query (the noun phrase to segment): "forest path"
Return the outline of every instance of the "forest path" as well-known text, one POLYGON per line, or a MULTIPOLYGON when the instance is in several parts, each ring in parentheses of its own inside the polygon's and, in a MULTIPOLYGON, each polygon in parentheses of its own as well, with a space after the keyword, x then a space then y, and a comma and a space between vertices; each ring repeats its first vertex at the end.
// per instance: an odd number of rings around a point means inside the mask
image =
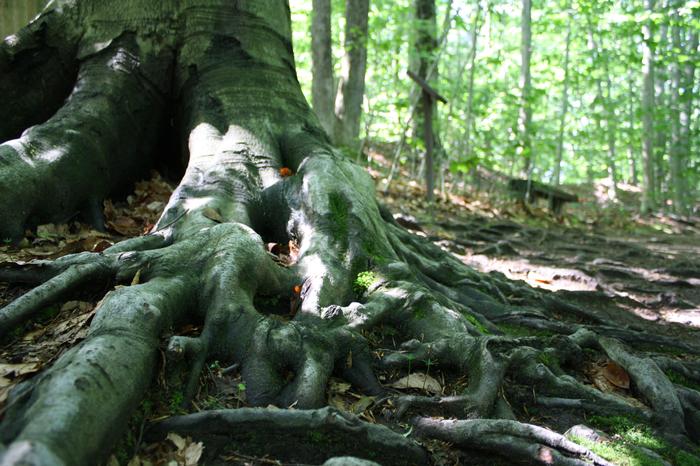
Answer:
MULTIPOLYGON (((460 258, 466 264, 485 273, 500 272, 509 279, 523 281, 532 287, 548 290, 577 305, 633 314, 658 324, 657 331, 662 334, 692 338, 693 331, 688 327, 700 328, 700 218, 681 219, 669 216, 658 216, 642 219, 580 221, 581 209, 559 221, 542 209, 533 208, 529 214, 520 210, 515 203, 501 202, 497 208, 487 202, 452 196, 430 207, 416 196, 420 192, 415 188, 399 184, 382 198, 394 213, 397 220, 416 234, 423 235, 460 258)), ((615 217, 614 213, 598 215, 602 219, 615 217)))

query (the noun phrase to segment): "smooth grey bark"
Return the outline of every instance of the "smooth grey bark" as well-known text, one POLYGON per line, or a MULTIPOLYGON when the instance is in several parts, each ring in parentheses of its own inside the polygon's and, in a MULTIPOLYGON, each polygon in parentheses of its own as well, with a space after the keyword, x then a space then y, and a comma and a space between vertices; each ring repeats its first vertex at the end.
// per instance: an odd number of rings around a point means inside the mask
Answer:
POLYGON ((531 95, 531 74, 530 63, 532 48, 531 21, 531 12, 532 4, 531 0, 522 0, 521 31, 521 47, 520 84, 521 93, 520 106, 518 117, 518 154, 523 160, 523 173, 529 178, 531 174, 532 168, 531 127, 532 118, 531 95))
POLYGON ((557 136, 557 145, 552 183, 556 186, 560 184, 560 180, 561 166, 563 155, 564 138, 566 123, 566 118, 568 110, 569 74, 570 50, 572 36, 571 19, 568 20, 567 27, 567 31, 564 64, 564 78, 562 96, 562 101, 560 113, 560 119, 559 130, 557 136))
MULTIPOLYGON (((642 33, 643 37, 642 48, 642 112, 643 124, 642 147, 643 173, 643 181, 641 211, 645 213, 649 212, 656 206, 655 179, 654 130, 654 113, 655 109, 654 82, 654 52, 652 44, 653 38, 652 20, 648 20, 642 26, 642 33)), ((644 0, 644 7, 651 14, 654 10, 654 0, 644 0)))
POLYGON ((367 64, 368 20, 369 8, 369 0, 346 0, 346 18, 344 47, 345 53, 343 60, 337 94, 335 100, 335 109, 336 121, 334 142, 339 145, 352 148, 356 148, 359 142, 360 124, 364 95, 367 64))
POLYGON ((335 119, 334 108, 334 80, 332 50, 331 0, 313 0, 311 33, 312 39, 312 102, 313 108, 323 128, 329 136, 333 136, 335 119))

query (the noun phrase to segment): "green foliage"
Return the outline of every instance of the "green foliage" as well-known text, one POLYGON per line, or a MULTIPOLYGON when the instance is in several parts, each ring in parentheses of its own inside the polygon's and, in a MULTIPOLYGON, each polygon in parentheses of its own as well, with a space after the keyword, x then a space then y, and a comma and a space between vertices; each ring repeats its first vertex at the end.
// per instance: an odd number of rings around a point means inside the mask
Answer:
MULTIPOLYGON (((700 56, 691 39, 700 26, 698 2, 658 3, 654 12, 644 11, 642 2, 583 0, 534 1, 533 6, 531 75, 533 87, 529 101, 533 111, 532 134, 533 178, 546 182, 552 178, 555 166, 565 81, 568 85, 568 106, 563 128, 562 183, 576 183, 610 179, 613 161, 617 181, 640 181, 642 170, 641 147, 643 137, 641 97, 642 91, 642 24, 653 22, 656 74, 664 83, 663 95, 657 98, 653 116, 656 131, 666 139, 659 137, 655 184, 669 192, 674 189, 670 175, 671 133, 680 120, 679 106, 691 98, 692 122, 696 121, 700 81, 685 77, 685 67, 698 67, 700 56), (565 69, 566 36, 571 27, 569 70, 565 69), (672 83, 672 67, 681 67, 681 81, 672 83), (680 29, 680 43, 673 44, 673 27, 680 29), (677 87, 680 101, 672 102, 672 87, 677 87)), ((439 47, 438 74, 429 81, 450 103, 438 106, 436 124, 442 149, 437 162, 457 177, 480 166, 515 175, 520 163, 516 156, 518 111, 522 100, 519 85, 520 64, 521 12, 515 3, 496 0, 477 2, 453 2, 437 0, 437 37, 447 37, 439 47), (473 64, 473 87, 470 93, 471 52, 476 38, 476 52, 473 64)), ((413 0, 377 0, 370 3, 366 106, 361 127, 369 141, 406 142, 398 160, 416 173, 421 150, 413 136, 417 119, 413 114, 417 99, 416 86, 405 74, 420 53, 412 44, 422 24, 415 20, 413 0)), ((292 1, 295 53, 300 81, 307 96, 311 95, 311 0, 292 1)), ((700 182, 700 144, 690 144, 690 152, 684 155, 681 170, 689 197, 698 197, 700 182)), ((331 21, 333 25, 333 60, 336 76, 341 72, 344 2, 334 0, 331 21)), ((690 127, 690 140, 698 139, 698 126, 690 127)))
POLYGON ((356 293, 361 294, 368 290, 371 285, 377 280, 375 273, 371 271, 363 271, 358 274, 353 284, 353 288, 356 293))
POLYGON ((657 459, 646 453, 643 449, 652 451, 677 465, 692 466, 700 466, 700 457, 693 453, 682 451, 670 445, 639 420, 622 416, 592 416, 588 419, 591 425, 611 435, 610 442, 596 443, 581 440, 581 444, 616 464, 636 466, 654 466, 663 464, 657 459))

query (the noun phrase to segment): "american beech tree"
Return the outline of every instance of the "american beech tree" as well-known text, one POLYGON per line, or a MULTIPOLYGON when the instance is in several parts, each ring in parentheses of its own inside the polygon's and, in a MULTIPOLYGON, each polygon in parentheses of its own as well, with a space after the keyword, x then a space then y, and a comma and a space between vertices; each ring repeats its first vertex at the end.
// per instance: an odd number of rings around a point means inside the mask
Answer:
POLYGON ((466 449, 506 455, 512 460, 607 464, 589 450, 548 429, 519 422, 504 395, 508 380, 533 387, 531 403, 554 409, 630 415, 645 421, 676 446, 687 448, 698 439, 700 395, 671 383, 661 369, 672 364, 691 378, 697 369, 670 358, 645 356, 634 349, 637 345, 662 344, 690 352, 698 350, 679 340, 652 333, 652 324, 625 314, 601 314, 516 283, 474 271, 432 243, 403 229, 376 199, 369 174, 334 150, 303 96, 296 75, 291 41, 289 5, 283 0, 53 0, 35 21, 0 45, 0 213, 0 237, 18 240, 27 228, 80 215, 99 224, 101 199, 141 177, 156 161, 186 165, 182 179, 152 232, 117 244, 100 253, 79 253, 55 260, 0 266, 0 280, 33 283, 35 288, 0 310, 0 332, 3 336, 75 290, 117 282, 126 284, 103 297, 86 337, 38 375, 18 386, 11 394, 0 424, 0 464, 78 465, 102 462, 150 387, 165 355, 165 370, 180 372, 185 403, 195 394, 203 366, 212 359, 240 367, 251 408, 205 412, 171 418, 149 429, 153 433, 182 432, 206 443, 208 454, 245 444, 294 455, 297 462, 321 462, 335 455, 354 455, 391 464, 424 464, 429 457, 415 438, 437 438, 466 449), (410 418, 415 428, 409 437, 325 407, 328 377, 340 376, 367 395, 389 395, 376 376, 377 368, 425 367, 469 375, 466 390, 454 396, 395 396, 396 416, 410 418), (579 364, 586 348, 603 354, 627 371, 643 404, 594 389, 560 369, 579 364), (297 242, 299 257, 292 267, 281 266, 265 249, 265 243, 297 242), (366 333, 383 328, 395 328, 396 347, 375 353, 366 333), (551 331, 555 336, 506 337, 496 324, 506 322, 551 331), (274 316, 299 286, 301 303, 289 322, 274 316), (197 337, 172 334, 186 323, 201 323, 202 331, 197 337), (311 432, 321 432, 328 441, 320 448, 311 432), (362 290, 356 286, 358 274, 364 278, 362 290))

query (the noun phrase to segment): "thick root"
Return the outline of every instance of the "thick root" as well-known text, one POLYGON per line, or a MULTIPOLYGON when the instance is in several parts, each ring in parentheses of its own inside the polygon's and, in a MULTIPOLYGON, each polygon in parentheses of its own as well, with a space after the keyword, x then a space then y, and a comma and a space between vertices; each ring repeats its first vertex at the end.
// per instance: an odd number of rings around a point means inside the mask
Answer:
POLYGON ((352 456, 367 460, 377 461, 386 466, 397 465, 421 465, 429 463, 427 454, 417 443, 383 426, 364 422, 350 414, 330 408, 314 410, 289 410, 254 408, 244 408, 235 410, 208 411, 171 418, 156 424, 148 431, 148 438, 152 441, 163 439, 170 431, 204 442, 206 455, 211 459, 235 452, 260 456, 269 455, 286 462, 318 464, 337 456, 352 456))

